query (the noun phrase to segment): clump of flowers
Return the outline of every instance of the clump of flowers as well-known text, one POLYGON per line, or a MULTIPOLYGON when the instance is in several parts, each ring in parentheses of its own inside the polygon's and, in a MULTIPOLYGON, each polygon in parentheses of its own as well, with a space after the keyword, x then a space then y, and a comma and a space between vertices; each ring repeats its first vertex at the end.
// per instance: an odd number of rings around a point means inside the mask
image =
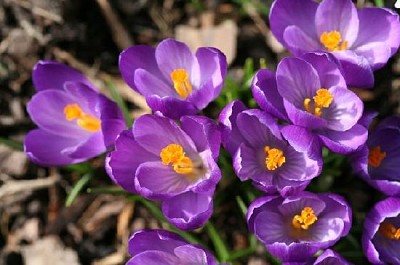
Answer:
POLYGON ((400 24, 398 15, 391 10, 380 8, 363 8, 357 9, 351 0, 324 0, 320 3, 310 0, 276 0, 272 6, 270 14, 271 29, 277 39, 290 51, 297 56, 307 52, 328 52, 337 59, 347 83, 351 86, 369 88, 374 85, 373 71, 383 67, 391 56, 397 51, 400 45, 400 24))
MULTIPOLYGON (((400 118, 395 116, 385 119, 368 136, 368 127, 374 115, 365 110, 362 101, 348 86, 370 87, 374 84, 373 71, 382 67, 400 46, 400 27, 398 15, 386 9, 378 8, 356 9, 351 0, 323 0, 319 3, 309 0, 275 0, 270 12, 271 31, 294 56, 284 58, 278 63, 276 71, 261 69, 254 73, 245 92, 252 92, 253 98, 248 101, 231 97, 209 118, 200 112, 220 95, 227 72, 227 63, 223 53, 213 47, 201 47, 193 54, 184 43, 168 38, 156 46, 138 45, 128 48, 120 54, 119 67, 123 78, 130 87, 144 96, 153 113, 139 116, 127 130, 121 112, 117 105, 99 93, 91 82, 73 68, 55 62, 41 61, 33 69, 33 80, 37 93, 28 104, 28 113, 39 128, 30 132, 25 138, 25 151, 32 161, 45 166, 59 166, 83 162, 106 151, 105 168, 112 181, 136 198, 140 198, 164 223, 193 241, 189 242, 173 233, 163 230, 143 230, 135 232, 129 241, 130 265, 143 264, 216 264, 237 259, 255 251, 256 245, 242 253, 227 250, 223 239, 210 221, 215 205, 234 197, 250 232, 263 244, 268 252, 286 264, 350 264, 336 252, 335 244, 349 233, 352 225, 352 210, 345 198, 332 192, 315 193, 326 175, 324 163, 332 157, 348 156, 355 171, 371 185, 386 195, 400 196, 400 118), (216 258, 197 243, 188 230, 202 231, 203 225, 214 245, 216 258), (255 187, 236 181, 234 174, 242 181, 251 180, 255 187), (223 175, 226 182, 218 186, 223 175), (228 189, 230 184, 242 186, 228 189), (221 143, 227 152, 220 152, 221 143)), ((377 203, 365 218, 362 242, 365 255, 373 264, 400 264, 400 198, 392 197, 377 203)))

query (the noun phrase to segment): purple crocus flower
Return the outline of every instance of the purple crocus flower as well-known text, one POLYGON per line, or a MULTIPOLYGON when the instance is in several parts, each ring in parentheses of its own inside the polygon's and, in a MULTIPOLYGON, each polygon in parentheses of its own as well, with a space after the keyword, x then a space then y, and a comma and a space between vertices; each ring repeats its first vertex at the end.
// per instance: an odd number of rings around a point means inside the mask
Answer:
POLYGON ((191 244, 176 234, 165 230, 142 230, 134 233, 129 240, 128 244, 129 252, 133 257, 125 265, 179 265, 216 265, 218 264, 215 259, 208 251, 197 245, 191 244))
POLYGON ((372 87, 374 82, 373 71, 378 69, 385 65, 390 57, 396 52, 400 44, 400 25, 398 15, 393 11, 382 8, 365 8, 357 9, 351 0, 324 0, 320 3, 310 0, 276 0, 272 6, 270 13, 270 23, 271 29, 276 38, 289 50, 295 55, 299 56, 306 52, 329 52, 338 60, 348 85, 367 88, 372 87))
POLYGON ((330 249, 326 249, 321 255, 316 258, 309 258, 311 259, 305 262, 284 262, 283 265, 349 265, 351 264, 336 252, 330 249))
POLYGON ((203 225, 211 216, 213 205, 212 196, 216 186, 221 177, 221 173, 216 163, 218 156, 220 144, 220 134, 214 121, 202 116, 183 116, 180 120, 180 128, 174 120, 162 116, 149 114, 142 116, 135 120, 132 129, 123 131, 117 139, 115 149, 106 160, 106 169, 112 179, 129 192, 137 193, 149 199, 162 201, 162 211, 169 221, 179 228, 185 230, 197 228, 203 225))
POLYGON ((219 118, 222 128, 222 133, 223 145, 232 154, 234 169, 241 181, 251 179, 257 188, 268 193, 274 193, 278 192, 283 196, 290 195, 303 190, 308 185, 310 181, 320 173, 322 166, 322 160, 310 158, 306 152, 299 152, 286 141, 293 142, 301 140, 293 135, 286 135, 289 139, 282 136, 276 120, 264 111, 253 109, 247 110, 242 102, 238 101, 233 101, 224 108, 221 113, 219 118))
POLYGON ((364 126, 357 124, 363 112, 363 104, 356 94, 347 89, 345 82, 339 70, 328 54, 322 54, 308 53, 299 58, 290 57, 284 59, 278 64, 276 73, 269 70, 261 69, 255 75, 252 85, 252 90, 255 100, 262 109, 290 124, 282 129, 282 134, 286 137, 293 136, 298 137, 299 140, 290 144, 298 150, 309 150, 316 155, 320 155, 322 145, 337 153, 348 153, 355 150, 367 140, 367 130, 364 126))
POLYGON ((213 100, 218 96, 222 88, 224 79, 227 71, 227 63, 224 54, 214 48, 200 47, 194 55, 185 44, 172 39, 167 39, 159 43, 156 48, 144 45, 139 45, 128 48, 121 53, 119 61, 119 66, 122 76, 129 86, 134 89, 145 97, 148 105, 154 111, 159 111, 165 116, 176 119, 184 115, 196 114, 200 110, 204 108, 213 100))
POLYGON ((400 116, 392 116, 381 121, 375 129, 370 133, 366 144, 361 147, 351 155, 351 163, 356 173, 369 184, 388 196, 400 196, 400 116))
POLYGON ((98 155, 113 146, 116 136, 126 127, 121 111, 115 103, 98 93, 93 84, 77 71, 65 65, 56 62, 46 61, 38 61, 33 70, 33 82, 37 92, 27 105, 27 110, 31 118, 40 128, 29 132, 25 138, 24 149, 29 158, 35 163, 46 166, 61 166, 81 162, 98 155))
POLYGON ((364 222, 364 229, 362 239, 362 244, 364 253, 372 264, 400 264, 400 198, 391 197, 377 203, 367 215, 364 222))
POLYGON ((286 198, 275 196, 267 196, 259 198, 250 205, 247 215, 247 219, 250 232, 254 233, 258 239, 262 242, 270 253, 285 262, 302 262, 306 261, 319 250, 329 247, 336 243, 340 238, 348 234, 351 224, 351 209, 342 197, 334 194, 314 194, 307 192, 303 192, 296 196, 290 196, 286 198))

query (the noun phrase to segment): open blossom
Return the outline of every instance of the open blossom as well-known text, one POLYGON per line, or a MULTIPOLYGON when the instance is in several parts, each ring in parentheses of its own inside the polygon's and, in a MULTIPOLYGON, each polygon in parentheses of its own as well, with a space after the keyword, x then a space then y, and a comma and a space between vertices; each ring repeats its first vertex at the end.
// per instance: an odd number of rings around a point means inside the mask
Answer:
POLYGON ((215 259, 210 253, 199 246, 191 244, 179 236, 171 232, 163 230, 142 230, 134 233, 129 240, 128 244, 129 252, 133 257, 125 265, 179 265, 216 265, 218 264, 215 259))
POLYGON ((259 70, 255 75, 252 85, 252 91, 255 99, 259 106, 274 116, 289 123, 289 125, 282 128, 282 133, 285 137, 292 135, 297 136, 300 140, 289 144, 300 150, 309 150, 317 155, 321 152, 321 146, 325 146, 332 151, 339 153, 348 153, 355 150, 367 140, 367 129, 358 123, 363 111, 363 104, 356 94, 347 89, 345 82, 339 70, 328 54, 322 54, 308 53, 299 58, 290 57, 284 59, 278 64, 276 73, 265 69, 259 70))
POLYGON ((329 247, 333 245, 342 237, 347 235, 351 226, 351 209, 342 197, 332 194, 313 194, 306 191, 295 196, 289 196, 285 198, 278 196, 267 196, 259 198, 250 205, 247 215, 247 219, 250 232, 254 233, 259 240, 263 243, 268 251, 275 256, 285 262, 305 262, 318 251, 329 247))
POLYGON ((310 181, 320 173, 322 166, 322 160, 310 158, 306 152, 299 152, 289 144, 285 136, 294 142, 302 140, 292 135, 282 136, 276 120, 264 111, 253 109, 247 110, 241 101, 234 101, 226 106, 222 111, 219 118, 222 128, 222 141, 224 146, 231 154, 233 158, 233 164, 235 171, 239 178, 243 181, 251 179, 257 188, 268 193, 274 193, 279 192, 283 197, 303 190, 308 185, 310 181))
POLYGON ((276 0, 272 6, 270 13, 270 21, 271 29, 276 38, 289 50, 297 56, 307 52, 329 52, 338 60, 348 85, 359 87, 372 87, 374 82, 373 71, 385 65, 390 57, 397 51, 400 44, 400 26, 398 14, 388 9, 372 7, 357 9, 351 0, 323 0, 320 4, 312 0, 276 0))
POLYGON ((180 128, 174 120, 158 115, 144 115, 135 120, 132 129, 123 131, 116 140, 115 150, 111 152, 106 160, 106 169, 112 179, 129 192, 137 193, 149 199, 162 201, 162 211, 169 221, 182 230, 193 229, 202 226, 211 216, 213 206, 212 197, 216 186, 221 177, 221 173, 216 163, 220 146, 220 134, 214 121, 202 116, 183 116, 180 120, 180 128))
POLYGON ((115 139, 119 132, 126 128, 122 113, 115 103, 98 93, 96 89, 82 74, 67 66, 56 62, 46 61, 40 61, 35 66, 33 72, 33 82, 37 92, 27 105, 27 110, 32 120, 38 125, 39 129, 32 130, 27 134, 24 144, 25 152, 32 161, 38 164, 48 166, 55 166, 66 165, 81 162, 100 154, 113 145, 115 139))
POLYGON ((400 117, 398 116, 392 116, 381 121, 375 129, 369 134, 367 143, 354 153, 351 156, 352 165, 355 170, 360 176, 363 179, 371 185, 383 193, 390 196, 400 196, 400 190, 400 117))
POLYGON ((225 55, 215 48, 205 47, 199 48, 194 55, 185 44, 172 39, 166 39, 158 44, 156 48, 143 45, 136 45, 125 50, 121 53, 119 61, 119 66, 122 76, 129 86, 134 89, 145 97, 148 105, 154 111, 159 111, 165 116, 176 119, 184 115, 196 114, 200 110, 204 108, 213 100, 218 96, 222 88, 224 79, 227 71, 227 64, 225 55))
POLYGON ((362 239, 362 244, 365 255, 372 264, 400 264, 400 198, 391 197, 377 203, 367 215, 364 222, 364 229, 362 239))

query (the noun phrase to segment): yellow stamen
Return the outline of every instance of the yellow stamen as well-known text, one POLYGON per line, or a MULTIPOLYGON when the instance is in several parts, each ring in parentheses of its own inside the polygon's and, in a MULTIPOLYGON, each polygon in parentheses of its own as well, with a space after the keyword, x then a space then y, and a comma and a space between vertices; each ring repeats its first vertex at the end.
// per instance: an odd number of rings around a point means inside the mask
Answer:
POLYGON ((379 167, 386 156, 386 152, 381 151, 381 147, 379 146, 375 146, 375 147, 369 150, 368 160, 368 164, 375 168, 379 167))
POLYGON ((340 32, 336 31, 331 31, 329 32, 323 32, 321 36, 320 37, 320 41, 328 51, 337 51, 346 50, 348 45, 348 43, 346 40, 342 41, 342 38, 340 32))
POLYGON ((160 153, 160 157, 163 164, 166 165, 172 164, 172 166, 175 172, 179 174, 189 174, 193 172, 194 166, 194 165, 192 161, 189 157, 185 156, 185 153, 182 146, 178 144, 169 144, 169 145, 162 149, 160 153))
POLYGON ((292 220, 292 226, 297 229, 307 230, 308 228, 318 220, 317 216, 315 215, 313 209, 310 207, 304 207, 300 215, 295 215, 292 220))
POLYGON ((379 232, 384 236, 389 239, 400 240, 400 228, 395 229, 397 228, 396 227, 390 223, 385 221, 385 222, 382 223, 379 228, 379 232))
POLYGON ((265 146, 264 148, 265 156, 266 154, 265 164, 268 170, 275 170, 280 167, 285 163, 286 159, 284 155, 282 150, 275 148, 270 148, 269 146, 265 146))
POLYGON ((177 93, 181 98, 185 99, 189 96, 192 91, 192 86, 189 80, 189 76, 186 70, 184 69, 175 69, 171 74, 171 78, 173 82, 174 88, 177 93))
POLYGON ((303 104, 306 111, 311 113, 318 117, 320 117, 322 113, 322 109, 324 108, 328 108, 332 102, 333 101, 333 97, 331 93, 326 89, 325 88, 321 88, 316 91, 316 96, 313 97, 313 101, 312 103, 310 98, 305 98, 303 104))
POLYGON ((77 125, 86 130, 92 132, 96 132, 100 130, 101 128, 101 121, 97 118, 93 116, 82 111, 78 104, 69 104, 64 107, 64 112, 65 118, 67 121, 71 121, 76 119, 77 125))

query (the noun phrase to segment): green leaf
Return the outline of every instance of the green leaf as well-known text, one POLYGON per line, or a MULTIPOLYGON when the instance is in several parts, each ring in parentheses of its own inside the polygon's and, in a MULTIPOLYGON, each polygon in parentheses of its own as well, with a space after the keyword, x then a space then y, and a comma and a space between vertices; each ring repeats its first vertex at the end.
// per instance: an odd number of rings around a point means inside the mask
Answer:
POLYGON ((0 137, 0 144, 3 144, 15 150, 20 151, 24 151, 23 143, 19 141, 6 138, 0 137))
POLYGON ((384 1, 382 0, 374 0, 376 6, 379 7, 384 7, 384 1))
POLYGON ((76 183, 70 191, 66 199, 65 203, 66 207, 70 207, 79 194, 82 190, 89 182, 91 179, 93 175, 90 173, 86 173, 88 174, 83 175, 76 183))
POLYGON ((128 128, 131 127, 133 121, 128 108, 125 102, 122 98, 114 84, 110 81, 110 80, 106 82, 107 87, 110 91, 112 97, 116 103, 121 109, 123 113, 126 124, 128 128))
POLYGON ((219 233, 214 226, 210 220, 205 226, 205 227, 210 238, 215 248, 216 253, 220 262, 224 262, 228 260, 229 256, 229 252, 226 246, 219 233))

